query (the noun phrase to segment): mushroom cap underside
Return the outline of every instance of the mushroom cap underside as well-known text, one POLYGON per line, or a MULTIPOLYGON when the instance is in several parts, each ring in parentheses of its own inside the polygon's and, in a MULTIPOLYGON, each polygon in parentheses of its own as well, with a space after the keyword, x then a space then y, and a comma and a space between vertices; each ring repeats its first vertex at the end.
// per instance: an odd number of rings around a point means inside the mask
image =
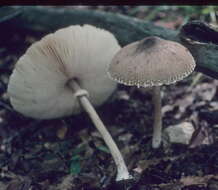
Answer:
POLYGON ((93 105, 98 106, 105 102, 115 89, 116 87, 116 83, 107 78, 106 67, 110 62, 115 54, 120 48, 114 36, 110 32, 89 25, 80 26, 76 25, 59 30, 52 34, 47 35, 39 41, 31 45, 24 55, 19 59, 9 80, 8 91, 11 103, 15 110, 27 116, 34 118, 45 119, 56 118, 78 113, 82 110, 74 94, 67 84, 69 80, 76 79, 80 86, 88 91, 90 101, 93 105))

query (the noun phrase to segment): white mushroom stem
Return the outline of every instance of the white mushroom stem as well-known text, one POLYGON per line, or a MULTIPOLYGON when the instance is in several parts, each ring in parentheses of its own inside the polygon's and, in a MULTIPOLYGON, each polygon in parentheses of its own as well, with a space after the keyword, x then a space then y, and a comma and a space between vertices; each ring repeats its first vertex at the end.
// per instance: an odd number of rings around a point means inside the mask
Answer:
POLYGON ((82 106, 86 112, 87 112, 95 126, 99 132, 102 136, 111 153, 117 167, 117 174, 116 181, 124 180, 126 179, 130 179, 131 177, 129 173, 126 165, 121 153, 118 148, 108 131, 101 120, 87 97, 87 93, 84 93, 85 90, 81 89, 77 81, 75 80, 70 80, 68 84, 71 89, 76 93, 79 100, 82 106))
POLYGON ((158 148, 160 146, 161 142, 161 138, 162 122, 161 105, 161 99, 160 90, 160 86, 156 86, 154 87, 153 88, 153 96, 154 112, 154 125, 153 130, 152 147, 154 148, 158 148))

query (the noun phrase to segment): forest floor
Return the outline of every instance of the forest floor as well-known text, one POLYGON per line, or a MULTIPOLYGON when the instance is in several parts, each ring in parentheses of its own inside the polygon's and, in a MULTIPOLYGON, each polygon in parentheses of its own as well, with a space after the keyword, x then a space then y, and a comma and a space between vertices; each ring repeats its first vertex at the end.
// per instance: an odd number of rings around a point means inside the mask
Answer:
MULTIPOLYGON (((116 175, 116 168, 111 156, 101 137, 85 113, 78 115, 60 119, 41 121, 28 118, 14 111, 10 104, 6 91, 9 78, 16 62, 31 44, 43 37, 23 31, 10 31, 0 45, 0 175, 0 190, 26 190, 30 189, 39 190, 63 190, 80 189, 86 190, 109 189, 154 190, 162 189, 181 190, 214 190, 218 189, 218 125, 211 119, 207 117, 207 113, 218 109, 218 81, 202 74, 199 81, 194 82, 199 73, 194 73, 185 79, 173 85, 161 87, 162 99, 163 127, 166 128, 172 125, 180 124, 185 121, 191 123, 195 129, 189 144, 169 144, 156 150, 151 148, 152 128, 153 119, 152 114, 153 110, 151 90, 147 89, 120 85, 106 104, 97 109, 97 111, 115 140, 123 155, 134 180, 117 184, 114 180, 116 175)), ((148 19, 158 25, 174 29, 179 28, 184 21, 183 15, 177 15, 176 11, 167 13, 161 12, 153 12, 153 17, 148 19)), ((140 8, 122 7, 84 7, 91 9, 100 9, 106 11, 119 12, 123 14, 130 14, 146 20, 145 15, 149 15, 140 8)))

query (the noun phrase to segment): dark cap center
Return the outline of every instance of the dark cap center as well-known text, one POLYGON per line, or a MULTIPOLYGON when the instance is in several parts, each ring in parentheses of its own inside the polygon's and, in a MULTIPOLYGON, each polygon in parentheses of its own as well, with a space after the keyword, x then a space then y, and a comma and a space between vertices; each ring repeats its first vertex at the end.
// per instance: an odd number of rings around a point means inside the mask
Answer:
POLYGON ((147 49, 154 47, 158 42, 160 39, 157 37, 152 37, 154 36, 150 37, 144 39, 140 41, 136 50, 136 53, 140 53, 146 50, 147 49))

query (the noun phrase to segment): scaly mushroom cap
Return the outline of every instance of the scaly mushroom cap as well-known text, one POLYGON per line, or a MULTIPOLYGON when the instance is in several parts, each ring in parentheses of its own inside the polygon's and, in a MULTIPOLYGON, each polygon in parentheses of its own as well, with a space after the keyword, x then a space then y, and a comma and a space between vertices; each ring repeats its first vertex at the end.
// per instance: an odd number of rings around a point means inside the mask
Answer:
POLYGON ((61 117, 79 113, 81 110, 79 103, 74 94, 67 84, 69 80, 76 79, 80 86, 89 92, 89 99, 93 105, 98 106, 105 102, 115 89, 116 88, 116 84, 107 78, 106 67, 120 48, 114 36, 109 32, 90 25, 78 26, 78 25, 61 29, 52 34, 46 36, 39 41, 33 44, 18 61, 12 74, 9 81, 8 92, 11 103, 15 110, 25 115, 33 118, 46 119, 61 117))
POLYGON ((112 60, 111 64, 109 65, 108 72, 109 76, 114 80, 120 83, 131 86, 135 85, 139 87, 158 86, 165 84, 170 84, 183 79, 191 73, 192 73, 195 67, 195 63, 194 59, 188 50, 188 49, 178 43, 172 41, 168 41, 157 37, 148 37, 140 41, 138 41, 126 46, 119 51, 112 60))

